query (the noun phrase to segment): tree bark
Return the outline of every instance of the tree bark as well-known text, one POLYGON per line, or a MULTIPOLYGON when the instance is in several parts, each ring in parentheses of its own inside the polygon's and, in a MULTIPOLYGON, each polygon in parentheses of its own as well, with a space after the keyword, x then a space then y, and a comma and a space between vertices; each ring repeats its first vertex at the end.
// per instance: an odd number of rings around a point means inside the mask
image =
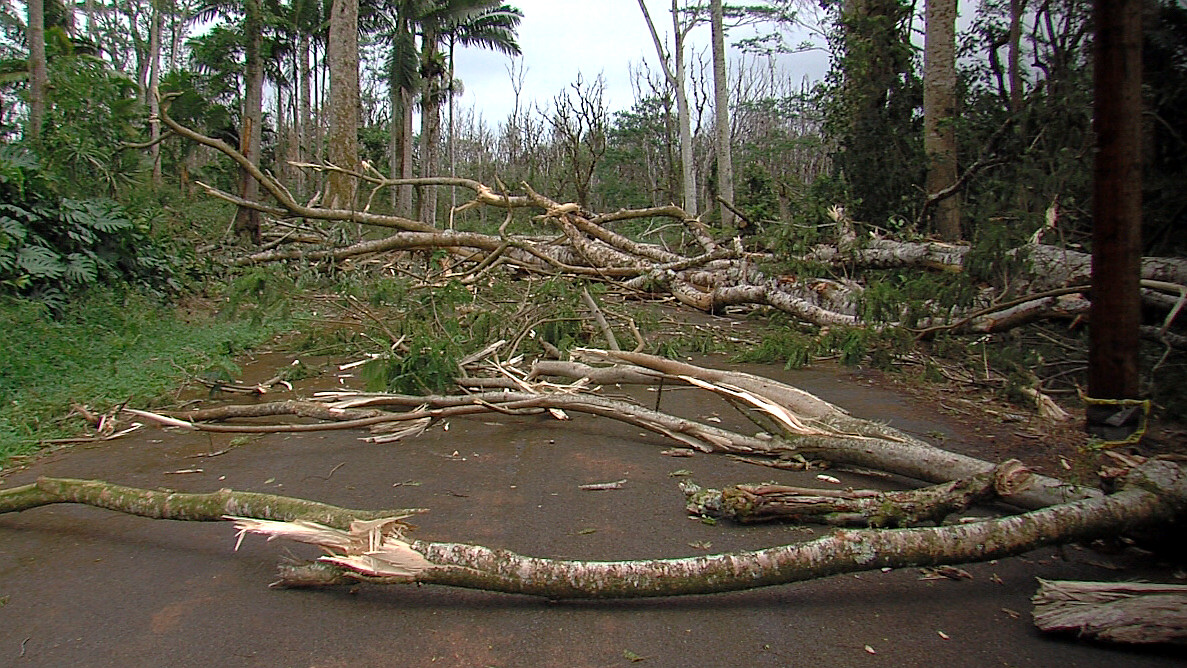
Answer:
MULTIPOLYGON (((725 202, 732 204, 734 200, 734 181, 731 144, 732 140, 729 110, 729 86, 724 37, 722 0, 712 0, 711 5, 712 39, 715 109, 717 174, 718 179, 717 188, 718 196, 725 202)), ((729 228, 734 224, 735 215, 726 204, 722 203, 720 207, 722 225, 729 228)))
POLYGON ((240 532, 312 542, 332 552, 313 565, 281 565, 281 584, 304 586, 352 583, 358 581, 435 584, 548 597, 552 599, 646 597, 703 594, 758 588, 852 572, 985 561, 1020 554, 1050 544, 1084 539, 1174 520, 1187 506, 1187 476, 1180 467, 1168 461, 1152 460, 1130 473, 1125 488, 1114 495, 1059 505, 1015 516, 954 526, 887 530, 840 530, 817 540, 751 551, 687 558, 594 562, 529 557, 476 545, 405 540, 399 528, 390 529, 378 523, 343 532, 307 525, 248 520, 236 522, 240 532))
MULTIPOLYGON (((326 58, 330 69, 330 85, 328 155, 330 163, 347 170, 356 171, 359 165, 358 138, 359 109, 358 0, 333 0, 330 23, 330 35, 326 58)), ((340 172, 329 172, 324 206, 355 211, 358 182, 354 177, 340 172)))
MULTIPOLYGON (((957 181, 956 108, 955 33, 956 0, 926 0, 926 30, 924 64, 924 141, 928 164, 926 188, 928 195, 936 194, 957 181)), ((961 240, 959 196, 954 193, 937 202, 933 210, 934 225, 941 238, 948 241, 961 240)))
POLYGON ((47 64, 45 46, 44 11, 44 0, 27 0, 27 39, 29 47, 29 134, 28 138, 37 143, 40 139, 47 104, 46 95, 48 84, 47 64))
POLYGON ((1169 585, 1165 584, 1052 581, 1039 578, 1040 588, 1033 598, 1035 626, 1043 631, 1068 631, 1076 633, 1078 637, 1104 641, 1139 644, 1168 643, 1187 644, 1187 585, 1169 585))
MULTIPOLYGON (((242 125, 240 132, 240 151, 249 163, 259 166, 261 151, 263 88, 262 41, 262 8, 259 0, 244 0, 244 31, 246 40, 245 65, 245 88, 242 125)), ((242 205, 236 212, 235 231, 239 237, 257 245, 262 242, 259 211, 242 205)), ((240 197, 249 202, 255 202, 259 196, 259 183, 242 164, 239 171, 240 181, 240 197)))

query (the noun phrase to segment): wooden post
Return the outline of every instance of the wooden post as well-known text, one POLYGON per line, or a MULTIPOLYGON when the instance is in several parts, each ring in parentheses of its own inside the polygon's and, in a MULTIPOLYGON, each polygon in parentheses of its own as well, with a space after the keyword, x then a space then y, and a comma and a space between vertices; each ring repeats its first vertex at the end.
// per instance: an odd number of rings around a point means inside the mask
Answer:
MULTIPOLYGON (((1094 208, 1093 263, 1088 392, 1092 400, 1137 400, 1139 392, 1139 328, 1141 319, 1139 286, 1141 203, 1141 0, 1095 0, 1095 127, 1097 138, 1094 178, 1094 208)), ((1137 407, 1114 403, 1089 403, 1086 426, 1090 433, 1112 440, 1129 436, 1141 415, 1137 407)))

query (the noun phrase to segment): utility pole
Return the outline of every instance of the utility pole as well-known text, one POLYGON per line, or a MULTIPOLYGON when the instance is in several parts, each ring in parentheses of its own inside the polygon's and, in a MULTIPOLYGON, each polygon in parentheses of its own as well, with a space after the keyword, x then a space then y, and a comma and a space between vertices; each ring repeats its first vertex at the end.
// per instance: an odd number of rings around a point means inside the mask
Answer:
POLYGON ((1095 82, 1094 125, 1097 143, 1094 174, 1092 281, 1088 382, 1087 431, 1108 440, 1122 440, 1134 432, 1140 423, 1139 380, 1141 176, 1141 0, 1095 0, 1095 82))

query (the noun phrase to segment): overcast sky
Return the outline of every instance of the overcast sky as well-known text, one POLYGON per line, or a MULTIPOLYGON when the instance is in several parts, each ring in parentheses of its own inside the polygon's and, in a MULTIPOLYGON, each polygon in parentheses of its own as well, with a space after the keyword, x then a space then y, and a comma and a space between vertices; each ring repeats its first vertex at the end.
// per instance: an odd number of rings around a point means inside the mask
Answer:
MULTIPOLYGON (((525 14, 519 29, 519 40, 526 70, 522 102, 547 107, 554 96, 582 74, 586 81, 592 81, 600 72, 606 80, 606 105, 612 112, 630 107, 634 100, 631 88, 630 67, 646 60, 655 72, 659 72, 655 48, 636 0, 508 0, 525 14)), ((491 128, 503 122, 513 108, 514 98, 507 69, 512 60, 503 55, 472 49, 461 49, 455 54, 457 75, 466 87, 460 106, 475 107, 491 128)), ((828 66, 827 55, 822 50, 785 56, 780 64, 797 83, 806 75, 813 80, 821 78, 828 66)), ((657 29, 670 49, 672 28, 669 0, 648 0, 647 5, 657 29)), ((708 49, 710 43, 709 29, 705 27, 694 31, 689 40, 692 50, 708 49)), ((802 41, 803 36, 793 36, 788 41, 793 44, 802 41)))

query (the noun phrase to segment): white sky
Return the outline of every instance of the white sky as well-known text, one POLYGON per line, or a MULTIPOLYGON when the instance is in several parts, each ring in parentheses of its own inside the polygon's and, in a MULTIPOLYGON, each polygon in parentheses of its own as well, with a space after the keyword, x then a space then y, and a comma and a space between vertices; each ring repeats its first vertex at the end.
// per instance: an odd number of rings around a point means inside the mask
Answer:
MULTIPOLYGON (((519 40, 526 69, 521 104, 549 106, 552 98, 582 73, 586 81, 593 81, 600 72, 606 80, 605 102, 611 111, 629 108, 634 103, 629 68, 645 59, 655 73, 660 72, 655 48, 636 0, 507 0, 525 13, 519 29, 519 40)), ((455 55, 455 72, 466 87, 458 108, 474 107, 492 128, 503 122, 513 108, 514 98, 507 69, 511 59, 499 54, 473 49, 459 49, 455 55)), ((784 56, 781 63, 788 76, 798 82, 806 75, 811 80, 819 79, 828 68, 828 56, 822 50, 784 56)), ((669 0, 648 0, 647 7, 661 37, 671 49, 672 23, 669 0)), ((696 29, 689 37, 690 49, 699 51, 710 46, 708 26, 696 29)), ((798 43, 805 38, 792 36, 788 43, 798 43)))

